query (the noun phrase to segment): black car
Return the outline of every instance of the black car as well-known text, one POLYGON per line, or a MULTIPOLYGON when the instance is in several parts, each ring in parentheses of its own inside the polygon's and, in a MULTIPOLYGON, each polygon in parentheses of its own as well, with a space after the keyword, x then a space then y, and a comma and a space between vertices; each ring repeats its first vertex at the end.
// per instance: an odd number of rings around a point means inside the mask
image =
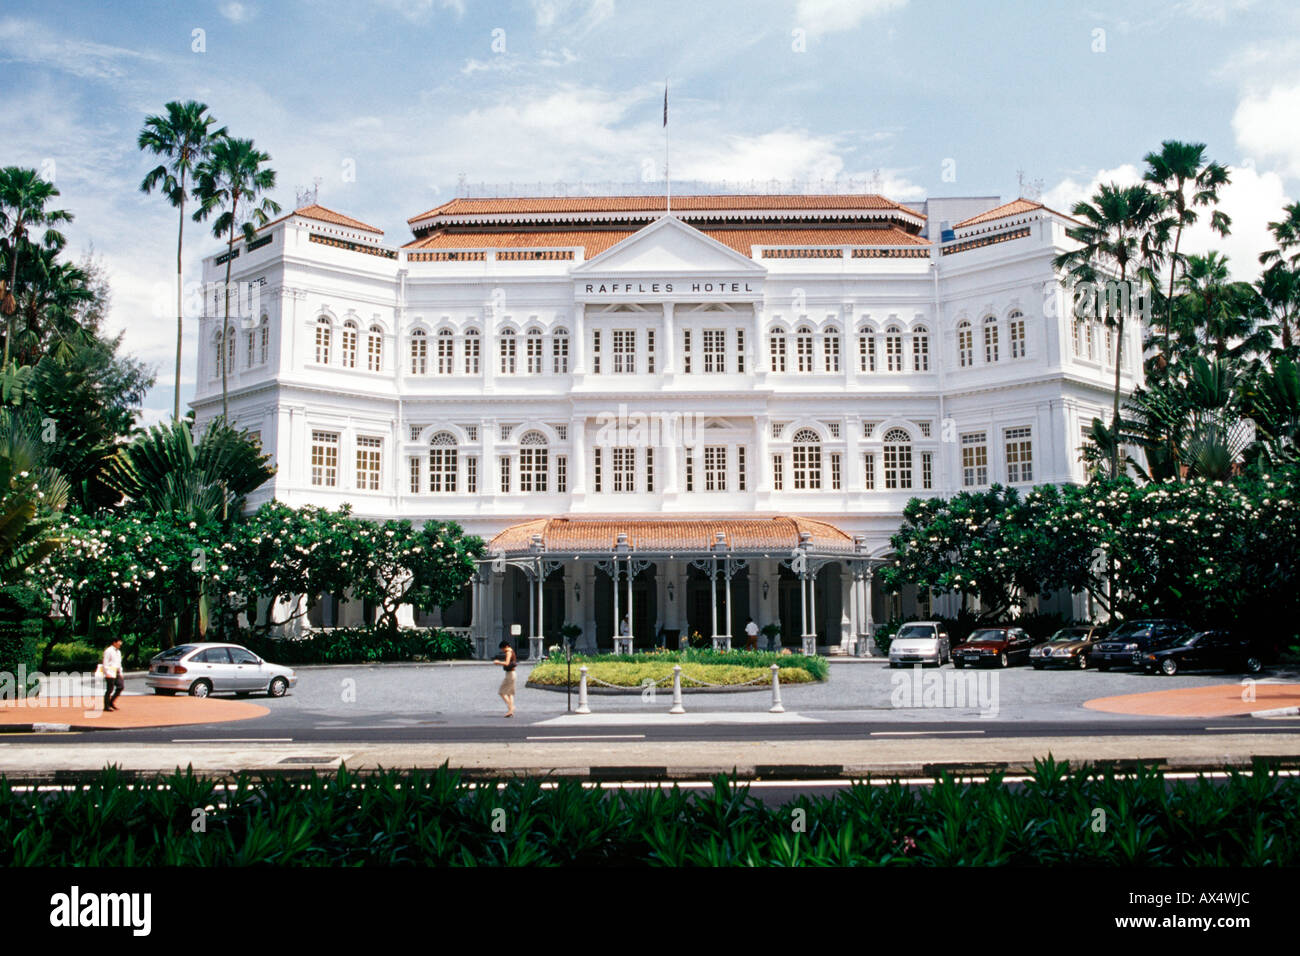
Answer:
POLYGON ((1145 652, 1154 647, 1191 636, 1194 631, 1184 623, 1174 619, 1139 619, 1125 622, 1092 649, 1090 662, 1096 670, 1103 671, 1116 667, 1135 667, 1135 655, 1145 652))
POLYGON ((1250 641, 1223 630, 1209 630, 1177 638, 1146 650, 1134 653, 1134 662, 1148 673, 1159 673, 1171 676, 1183 670, 1208 669, 1257 674, 1263 669, 1263 658, 1258 648, 1250 641))

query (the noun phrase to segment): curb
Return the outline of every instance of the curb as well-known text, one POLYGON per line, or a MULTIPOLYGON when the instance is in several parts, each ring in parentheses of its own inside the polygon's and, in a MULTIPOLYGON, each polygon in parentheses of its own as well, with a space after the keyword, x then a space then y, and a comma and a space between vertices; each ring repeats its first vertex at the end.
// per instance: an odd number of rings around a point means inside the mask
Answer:
POLYGON ((1250 717, 1266 718, 1284 716, 1296 716, 1300 715, 1300 705, 1255 711, 1250 712, 1250 717))
POLYGON ((29 724, 14 724, 0 725, 0 734, 11 733, 61 733, 68 732, 74 729, 72 725, 64 723, 37 722, 29 724))

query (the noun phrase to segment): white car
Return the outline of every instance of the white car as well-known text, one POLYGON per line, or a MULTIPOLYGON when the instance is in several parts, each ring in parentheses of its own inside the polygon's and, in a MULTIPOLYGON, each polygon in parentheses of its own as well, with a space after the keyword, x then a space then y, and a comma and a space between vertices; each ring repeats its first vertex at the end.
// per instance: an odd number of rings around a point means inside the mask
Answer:
POLYGON ((939 667, 951 660, 949 636, 942 623, 930 621, 904 623, 896 633, 889 646, 889 663, 892 668, 914 664, 933 664, 939 667))
POLYGON ((292 669, 267 662, 242 646, 222 643, 190 643, 170 648, 155 656, 150 663, 146 684, 158 695, 171 696, 181 692, 196 697, 207 697, 214 693, 232 692, 238 695, 265 693, 272 697, 282 697, 296 682, 296 674, 292 669))

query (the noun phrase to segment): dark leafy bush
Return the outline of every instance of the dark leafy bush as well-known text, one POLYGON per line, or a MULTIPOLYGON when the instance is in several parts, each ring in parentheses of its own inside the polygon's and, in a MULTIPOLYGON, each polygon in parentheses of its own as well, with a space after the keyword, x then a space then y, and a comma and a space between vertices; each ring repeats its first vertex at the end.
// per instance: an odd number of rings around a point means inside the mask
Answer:
POLYGON ((1075 768, 1047 759, 1014 791, 996 777, 975 784, 942 777, 933 787, 860 783, 825 796, 802 796, 783 806, 767 806, 743 785, 720 776, 709 789, 602 790, 568 779, 546 789, 536 778, 475 787, 452 771, 355 773, 204 779, 187 772, 136 781, 110 768, 76 789, 38 792, 0 782, 0 866, 388 866, 539 865, 624 866, 879 865, 1240 867, 1300 865, 1300 779, 1257 766, 1252 774, 1232 771, 1226 779, 1166 780, 1160 772, 1075 768), (190 814, 193 807, 211 807, 205 833, 193 833, 190 814), (805 831, 793 834, 789 822, 795 807, 804 810, 805 831), (1104 832, 1090 825, 1099 809, 1106 813, 1104 832), (512 824, 503 831, 494 825, 503 811, 512 824))
POLYGON ((43 616, 49 604, 35 591, 16 585, 0 587, 0 672, 18 673, 20 666, 30 673, 40 668, 40 643, 43 631, 43 616))
POLYGON ((470 639, 441 630, 409 629, 390 630, 378 628, 335 628, 327 630, 314 631, 302 639, 280 639, 245 636, 240 642, 256 653, 274 662, 286 664, 334 664, 397 661, 424 661, 469 658, 473 653, 470 639))

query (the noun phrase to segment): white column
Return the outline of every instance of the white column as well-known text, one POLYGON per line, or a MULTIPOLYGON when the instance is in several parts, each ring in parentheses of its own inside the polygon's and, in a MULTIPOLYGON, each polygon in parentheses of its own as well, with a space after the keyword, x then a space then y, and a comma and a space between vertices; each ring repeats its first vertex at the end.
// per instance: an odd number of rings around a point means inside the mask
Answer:
POLYGON ((627 562, 628 566, 627 575, 627 613, 629 628, 627 643, 627 651, 630 653, 634 644, 634 630, 635 626, 633 584, 633 559, 628 557, 627 562))
POLYGON ((482 360, 483 388, 489 391, 494 387, 499 346, 497 332, 499 323, 495 308, 487 306, 484 310, 484 323, 481 362, 482 360))
POLYGON ((716 650, 719 635, 717 623, 718 612, 717 603, 717 590, 716 585, 718 568, 716 555, 710 558, 710 570, 709 574, 710 584, 711 630, 711 638, 716 650))
POLYGON ((756 474, 757 480, 756 489, 759 493, 770 494, 773 489, 773 479, 771 457, 769 446, 771 431, 771 422, 767 415, 761 415, 754 418, 758 461, 756 474))
POLYGON ((725 611, 724 628, 724 636, 726 640, 727 649, 730 649, 732 637, 732 595, 731 590, 732 570, 730 556, 724 560, 725 611))
POLYGON ((844 653, 851 653, 856 633, 855 622, 853 585, 854 575, 847 563, 841 563, 840 567, 841 583, 841 600, 840 643, 844 653))
POLYGON ((586 444, 585 417, 573 417, 570 424, 571 451, 569 465, 570 492, 575 495, 585 495, 588 487, 587 476, 588 453, 586 444))
POLYGON ((674 318, 674 303, 666 301, 662 304, 663 312, 663 341, 660 347, 661 365, 662 374, 668 375, 675 374, 677 370, 675 325, 674 318))
POLYGON ((863 572, 862 581, 863 603, 863 632, 869 636, 874 632, 874 625, 872 603, 872 585, 873 571, 869 568, 863 572))
POLYGON ((582 562, 581 579, 581 618, 582 634, 580 638, 580 645, 589 652, 595 652, 597 645, 596 640, 595 591, 596 571, 593 562, 589 561, 582 562))
POLYGON ((808 576, 806 571, 799 574, 800 599, 801 607, 801 638, 806 638, 808 634, 808 595, 807 588, 808 576))
POLYGON ((571 367, 573 375, 581 375, 587 373, 587 348, 585 316, 585 306, 580 303, 574 313, 573 330, 573 335, 570 342, 571 356, 571 367))

